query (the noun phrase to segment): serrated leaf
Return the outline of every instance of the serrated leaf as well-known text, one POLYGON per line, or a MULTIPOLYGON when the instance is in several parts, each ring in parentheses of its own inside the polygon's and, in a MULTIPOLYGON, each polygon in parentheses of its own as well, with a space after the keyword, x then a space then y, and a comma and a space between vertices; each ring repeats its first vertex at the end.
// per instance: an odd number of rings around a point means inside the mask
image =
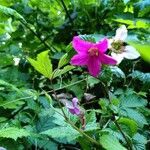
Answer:
POLYGON ((51 129, 47 130, 43 132, 41 132, 41 134, 47 135, 53 138, 61 139, 65 139, 69 142, 73 141, 74 140, 80 136, 80 135, 76 130, 69 126, 65 126, 67 127, 55 127, 51 129))
POLYGON ((109 135, 102 135, 100 138, 100 142, 103 147, 107 150, 128 150, 122 146, 117 139, 117 138, 114 137, 114 136, 107 134, 109 135))
POLYGON ((52 116, 54 113, 52 109, 48 109, 46 110, 44 111, 46 112, 41 112, 39 120, 37 121, 36 128, 38 132, 41 132, 49 129, 54 127, 55 126, 53 122, 54 118, 52 116))
POLYGON ((134 79, 137 79, 143 82, 144 83, 150 84, 150 73, 144 73, 139 71, 135 71, 132 73, 128 75, 130 76, 134 79))
MULTIPOLYGON (((51 139, 47 139, 47 138, 43 140, 42 139, 38 139, 36 140, 38 147, 44 150, 58 150, 57 144, 51 141, 49 140, 51 139)), ((33 144, 35 144, 35 139, 33 139, 33 144)))
POLYGON ((115 66, 110 66, 110 68, 113 74, 119 78, 125 78, 125 74, 124 73, 119 67, 115 66))
POLYGON ((68 65, 66 66, 62 69, 58 69, 54 70, 52 77, 53 79, 66 73, 71 70, 75 68, 74 66, 68 65))
POLYGON ((17 138, 25 137, 30 136, 30 133, 24 129, 20 129, 15 127, 8 127, 10 128, 5 128, 0 130, 0 137, 5 138, 10 138, 16 140, 17 140, 17 138))
POLYGON ((19 107, 17 106, 23 105, 25 102, 21 100, 17 100, 5 101, 0 100, 0 107, 3 107, 5 109, 15 109, 19 107))
POLYGON ((120 101, 122 107, 131 107, 135 108, 138 107, 142 107, 146 106, 147 102, 146 100, 134 94, 135 95, 129 95, 125 96, 123 95, 120 101))
POLYGON ((13 90, 19 93, 21 93, 21 92, 16 86, 5 81, 0 79, 0 85, 8 86, 9 87, 13 90))
POLYGON ((86 124, 85 131, 89 131, 98 129, 99 128, 97 123, 96 122, 96 116, 95 112, 90 112, 90 113, 86 115, 86 124))
POLYGON ((91 35, 80 35, 80 38, 86 41, 87 41, 91 42, 96 43, 96 42, 95 38, 91 35))
POLYGON ((147 121, 143 114, 139 112, 136 110, 128 108, 125 109, 125 110, 128 117, 136 121, 139 125, 140 126, 142 127, 144 124, 147 124, 147 121))
POLYGON ((31 59, 32 58, 27 58, 28 60, 35 69, 46 77, 49 78, 51 78, 52 72, 52 64, 50 58, 49 60, 48 52, 50 51, 43 51, 45 52, 41 52, 39 55, 38 53, 37 60, 31 59))
POLYGON ((120 118, 117 122, 122 125, 126 125, 124 126, 128 127, 129 131, 129 133, 132 137, 137 131, 138 127, 136 122, 135 121, 128 118, 120 118))
POLYGON ((133 144, 136 150, 145 150, 145 145, 147 142, 147 141, 146 137, 145 137, 142 135, 138 133, 134 135, 133 140, 133 144))
POLYGON ((68 58, 68 54, 67 53, 63 55, 59 61, 58 66, 58 68, 60 68, 65 65, 69 62, 69 59, 66 58, 68 58))

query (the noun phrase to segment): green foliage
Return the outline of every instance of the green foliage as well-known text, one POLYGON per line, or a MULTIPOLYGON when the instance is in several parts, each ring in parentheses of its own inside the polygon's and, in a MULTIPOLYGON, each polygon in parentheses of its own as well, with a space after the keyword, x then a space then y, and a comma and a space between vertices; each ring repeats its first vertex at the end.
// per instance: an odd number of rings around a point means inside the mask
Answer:
POLYGON ((129 128, 129 135, 131 132, 131 136, 133 136, 136 132, 137 134, 137 130, 138 128, 137 123, 133 120, 126 118, 120 118, 118 121, 118 123, 126 126, 129 128))
POLYGON ((39 54, 38 53, 37 60, 36 61, 30 58, 28 58, 28 60, 35 69, 46 77, 49 78, 51 78, 52 74, 52 67, 51 60, 50 60, 48 55, 48 51, 45 51, 43 52, 39 54))
POLYGON ((100 142, 105 149, 108 150, 126 150, 126 148, 124 148, 114 136, 107 134, 109 135, 102 135, 100 138, 100 142))
MULTIPOLYGON (((84 149, 88 150, 95 149, 110 149, 119 150, 128 148, 128 144, 115 123, 116 121, 129 141, 132 145, 133 150, 146 150, 147 142, 149 135, 149 124, 150 120, 149 103, 149 89, 150 85, 149 70, 149 56, 150 10, 149 0, 124 0, 120 1, 104 0, 100 1, 92 0, 81 0, 75 1, 63 0, 0 0, 0 83, 0 146, 12 150, 37 149, 51 150, 64 149, 84 149), (100 73, 97 78, 88 75, 87 68, 83 66, 80 67, 69 65, 70 60, 76 53, 72 46, 72 40, 75 35, 79 35, 84 40, 92 42, 97 42, 106 37, 111 38, 115 35, 115 31, 121 25, 126 25, 128 29, 128 37, 124 44, 128 44, 134 46, 139 52, 141 57, 136 60, 132 60, 124 59, 119 65, 113 66, 103 65, 100 73), (71 102, 73 97, 77 97, 79 101, 78 105, 81 106, 83 112, 79 116, 71 114, 64 104, 60 105, 56 97, 61 95, 61 100, 67 100, 71 102), (63 109, 68 119, 80 130, 78 131, 66 121, 60 108, 63 109), (46 79, 53 80, 53 85, 46 79), (18 64, 15 63, 15 59, 19 59, 18 64), (95 141, 95 145, 92 141, 91 137, 95 141), (87 98, 88 94, 92 99, 87 98)), ((111 51, 106 52, 109 56, 111 51)))
POLYGON ((23 17, 15 10, 10 8, 8 8, 4 6, 0 5, 0 13, 3 13, 7 15, 11 15, 17 18, 18 19, 23 19, 21 20, 25 21, 23 17))
POLYGON ((54 70, 52 77, 53 79, 66 73, 71 70, 75 68, 76 67, 68 65, 66 66, 62 69, 58 69, 54 70))
POLYGON ((134 79, 136 79, 141 81, 145 84, 149 85, 150 83, 150 73, 144 73, 139 71, 135 71, 128 76, 130 76, 134 79))
POLYGON ((30 136, 30 133, 24 129, 20 129, 15 127, 8 127, 10 128, 5 128, 0 130, 0 137, 6 138, 10 138, 16 140, 17 140, 17 138, 25 137, 30 136))

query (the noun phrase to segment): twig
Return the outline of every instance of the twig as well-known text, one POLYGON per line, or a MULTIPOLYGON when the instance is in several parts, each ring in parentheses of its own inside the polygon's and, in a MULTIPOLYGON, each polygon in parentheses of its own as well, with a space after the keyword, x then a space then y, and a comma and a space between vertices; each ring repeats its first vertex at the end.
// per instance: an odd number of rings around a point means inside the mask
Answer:
POLYGON ((74 129, 87 138, 89 141, 98 146, 101 147, 101 145, 94 139, 89 136, 85 133, 84 132, 84 131, 76 127, 73 122, 70 121, 66 115, 59 100, 57 96, 56 92, 53 86, 52 79, 50 80, 51 82, 51 84, 53 92, 55 96, 55 100, 56 99, 63 114, 62 116, 64 117, 65 121, 71 125, 74 129))
MULTIPOLYGON (((55 91, 58 91, 63 89, 77 84, 86 80, 87 79, 83 79, 81 80, 80 80, 71 84, 65 86, 55 89, 55 91)), ((52 93, 54 91, 52 90, 51 90, 46 93, 52 93)), ((90 78, 90 77, 89 76, 89 78, 90 78)), ((41 95, 42 95, 42 94, 41 93, 41 95)))
POLYGON ((68 119, 62 107, 62 105, 59 100, 58 98, 55 90, 52 82, 52 78, 50 81, 51 82, 52 90, 55 96, 55 98, 57 101, 62 112, 65 119, 65 120, 69 120, 68 119))
POLYGON ((21 20, 19 20, 28 30, 29 28, 29 31, 39 39, 44 46, 50 50, 52 50, 53 51, 49 45, 47 44, 45 40, 44 40, 32 29, 29 27, 31 26, 27 25, 29 24, 21 20))
POLYGON ((60 0, 66 13, 66 15, 67 15, 72 26, 73 26, 73 21, 69 13, 65 4, 63 0, 60 0))
MULTIPOLYGON (((126 142, 128 146, 128 149, 131 150, 132 150, 132 146, 130 142, 123 131, 119 124, 115 118, 115 114, 113 112, 112 116, 114 123, 122 135, 126 142)), ((111 104, 111 100, 109 90, 107 85, 106 85, 102 82, 101 82, 104 87, 105 91, 105 96, 107 96, 110 104, 111 104)))
POLYGON ((128 139, 121 128, 116 119, 114 122, 116 126, 122 135, 126 142, 128 146, 128 149, 131 150, 132 150, 132 146, 129 141, 128 139))

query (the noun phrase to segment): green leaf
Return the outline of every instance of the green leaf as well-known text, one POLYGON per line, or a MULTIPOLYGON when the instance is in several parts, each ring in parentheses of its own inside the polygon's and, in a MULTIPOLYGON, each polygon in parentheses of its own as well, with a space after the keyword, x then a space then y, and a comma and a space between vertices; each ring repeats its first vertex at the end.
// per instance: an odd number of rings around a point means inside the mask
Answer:
POLYGON ((67 53, 63 55, 59 61, 58 66, 58 68, 60 68, 65 65, 69 62, 69 59, 66 58, 68 58, 68 54, 67 53))
POLYGON ((13 90, 19 93, 21 93, 21 92, 16 86, 5 81, 0 79, 0 85, 8 86, 9 87, 13 90))
POLYGON ((59 127, 55 127, 51 129, 47 130, 43 132, 40 133, 46 135, 47 135, 53 138, 54 138, 61 139, 59 140, 65 139, 69 142, 73 141, 74 140, 80 136, 80 134, 74 129, 70 126, 62 127, 63 126, 59 127))
POLYGON ((20 19, 24 21, 26 20, 15 10, 4 6, 0 5, 0 12, 6 14, 7 15, 11 15, 18 19, 20 19))
POLYGON ((37 146, 41 149, 46 150, 58 150, 57 144, 49 139, 48 138, 42 139, 38 139, 32 138, 32 144, 35 144, 35 140, 37 142, 37 146))
POLYGON ((130 40, 127 40, 127 42, 138 50, 141 55, 142 58, 146 61, 150 63, 150 54, 149 56, 150 50, 150 46, 149 42, 142 42, 138 40, 139 41, 132 40, 128 39, 130 40))
POLYGON ((107 134, 109 135, 102 135, 100 138, 100 142, 103 147, 107 150, 126 150, 126 148, 124 148, 114 136, 107 134))
POLYGON ((43 51, 45 52, 41 52, 39 55, 38 53, 37 60, 31 59, 32 58, 27 58, 28 60, 35 69, 46 77, 49 78, 51 78, 52 72, 52 64, 50 58, 49 60, 48 52, 50 51, 43 51))
POLYGON ((141 19, 133 19, 135 20, 131 19, 133 20, 127 19, 117 18, 119 19, 112 19, 116 22, 126 24, 128 25, 128 29, 141 28, 147 29, 150 25, 150 22, 147 20, 142 19, 144 20, 141 19))
POLYGON ((128 117, 136 121, 140 127, 143 127, 144 124, 147 124, 147 121, 143 114, 134 109, 126 108, 125 110, 128 117))
POLYGON ((95 112, 90 112, 90 113, 86 115, 86 126, 85 131, 89 131, 99 129, 98 124, 96 122, 96 116, 95 112))
POLYGON ((119 78, 125 78, 125 74, 124 73, 119 67, 115 66, 110 66, 110 68, 113 74, 114 75, 119 78))
POLYGON ((142 107, 146 106, 147 102, 144 98, 142 98, 139 96, 135 94, 131 94, 133 95, 127 95, 125 96, 123 95, 120 101, 122 107, 131 107, 135 108, 138 107, 142 107))
POLYGON ((0 98, 0 107, 3 107, 5 109, 15 109, 19 107, 17 106, 23 105, 25 102, 20 99, 14 100, 12 100, 8 101, 10 100, 4 101, 3 102, 0 98))
POLYGON ((94 85, 99 83, 100 81, 98 79, 91 76, 88 76, 87 79, 87 83, 90 87, 94 87, 94 85))
POLYGON ((136 122, 135 121, 128 118, 120 118, 117 122, 122 125, 124 125, 129 128, 127 130, 129 129, 129 133, 132 137, 137 131, 138 127, 136 122))
POLYGON ((91 35, 80 35, 80 38, 86 41, 87 41, 91 42, 96 43, 96 42, 95 38, 91 35))
POLYGON ((135 71, 130 74, 128 75, 130 76, 134 79, 137 79, 141 81, 146 84, 146 83, 149 84, 150 84, 150 73, 144 73, 139 71, 135 71))
POLYGON ((66 73, 71 70, 75 68, 74 66, 68 65, 66 66, 62 69, 57 69, 53 71, 52 79, 53 77, 53 79, 66 73))
POLYGON ((142 135, 138 133, 134 135, 133 140, 133 146, 134 146, 136 150, 145 150, 146 148, 145 147, 145 143, 146 145, 147 141, 146 137, 145 137, 142 135))
POLYGON ((30 136, 30 133, 24 129, 20 129, 15 127, 8 127, 10 128, 1 129, 0 132, 0 137, 5 138, 10 138, 16 140, 17 140, 17 138, 25 137, 30 136))

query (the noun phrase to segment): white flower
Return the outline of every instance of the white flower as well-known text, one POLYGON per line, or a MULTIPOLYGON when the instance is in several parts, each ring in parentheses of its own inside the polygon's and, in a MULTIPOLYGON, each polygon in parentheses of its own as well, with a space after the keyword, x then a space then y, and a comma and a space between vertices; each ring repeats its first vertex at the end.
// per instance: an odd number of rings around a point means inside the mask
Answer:
POLYGON ((13 59, 14 61, 14 65, 17 66, 18 66, 19 62, 20 62, 20 58, 14 57, 13 59))
POLYGON ((129 45, 124 46, 125 39, 127 38, 127 32, 128 32, 126 27, 127 26, 123 25, 121 27, 116 30, 116 34, 114 38, 113 39, 109 39, 108 42, 109 42, 108 47, 112 52, 111 51, 111 56, 115 59, 117 60, 117 64, 119 64, 124 58, 129 59, 137 59, 140 55, 138 51, 133 47, 129 45))

